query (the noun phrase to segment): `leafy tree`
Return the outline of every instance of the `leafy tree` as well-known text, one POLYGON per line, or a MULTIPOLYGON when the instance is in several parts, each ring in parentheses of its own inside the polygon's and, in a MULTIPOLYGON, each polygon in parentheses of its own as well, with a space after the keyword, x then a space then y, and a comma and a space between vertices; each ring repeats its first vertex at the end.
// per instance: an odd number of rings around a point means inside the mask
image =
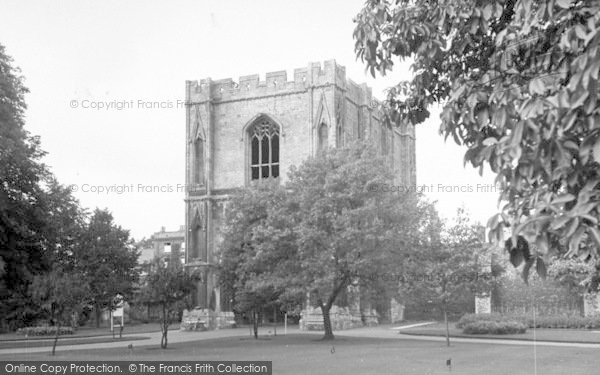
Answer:
POLYGON ((7 324, 12 328, 25 324, 36 317, 36 309, 29 298, 28 289, 34 274, 41 272, 45 267, 41 233, 38 229, 44 226, 44 213, 38 206, 44 194, 40 187, 40 182, 48 173, 46 167, 39 161, 44 154, 39 147, 39 137, 31 136, 24 128, 24 112, 26 108, 24 97, 28 91, 23 85, 23 80, 18 69, 12 66, 12 59, 6 54, 4 46, 0 45, 0 308, 1 324, 7 324))
POLYGON ((448 315, 448 307, 453 300, 461 299, 467 292, 470 298, 475 293, 487 292, 491 290, 490 270, 485 270, 489 263, 485 260, 480 260, 478 256, 488 247, 484 242, 483 228, 478 225, 471 224, 467 215, 463 209, 459 209, 453 225, 449 227, 445 226, 439 219, 434 209, 430 207, 430 218, 424 231, 423 244, 424 249, 413 253, 403 265, 404 277, 401 284, 400 293, 401 299, 408 300, 432 300, 442 311, 446 328, 446 343, 450 346, 448 315))
POLYGON ((44 154, 40 147, 39 137, 31 136, 24 128, 25 95, 28 91, 23 85, 19 70, 12 67, 12 61, 5 53, 4 47, 0 44, 0 314, 3 325, 7 324, 12 328, 25 325, 41 317, 43 312, 32 297, 37 292, 30 287, 35 278, 56 276, 55 268, 60 267, 62 273, 79 273, 92 279, 97 293, 94 297, 94 303, 104 304, 98 293, 98 285, 103 282, 112 284, 105 290, 128 289, 124 280, 135 280, 135 273, 131 271, 137 261, 135 253, 129 250, 118 252, 119 244, 127 242, 128 233, 115 226, 112 231, 101 229, 100 221, 104 220, 106 224, 112 220, 101 219, 97 211, 88 226, 85 222, 86 214, 68 188, 60 184, 40 160, 44 154), (101 243, 109 249, 102 254, 97 250, 101 243), (108 279, 108 275, 116 272, 117 276, 108 279), (93 259, 96 254, 105 260, 93 259))
MULTIPOLYGON (((255 338, 258 338, 258 329, 259 313, 266 307, 280 304, 285 301, 279 297, 288 298, 292 290, 275 277, 273 270, 289 260, 284 257, 296 248, 293 236, 278 235, 274 237, 269 234, 272 230, 268 216, 285 202, 286 192, 276 181, 266 182, 240 190, 228 203, 222 234, 224 239, 221 245, 221 260, 219 278, 224 294, 233 297, 235 311, 249 313, 252 317, 255 338)), ((289 299, 284 300, 289 304, 289 299)))
POLYGON ((277 181, 270 185, 259 184, 243 191, 229 203, 222 248, 221 279, 235 295, 237 307, 253 309, 271 303, 279 303, 292 308, 308 294, 323 313, 324 339, 334 339, 329 312, 339 296, 352 284, 367 288, 379 282, 382 274, 396 273, 396 268, 409 246, 417 244, 419 219, 422 212, 415 196, 409 193, 390 194, 381 188, 384 184, 391 184, 393 179, 385 163, 372 148, 363 144, 352 144, 345 148, 334 149, 307 160, 299 167, 291 170, 285 187, 279 187, 277 181))
POLYGON ((89 287, 82 276, 72 272, 66 272, 59 266, 54 266, 50 272, 35 276, 31 287, 33 299, 47 311, 53 321, 56 332, 52 349, 52 355, 55 355, 56 346, 59 338, 61 326, 72 326, 72 322, 73 314, 79 313, 83 308, 89 295, 89 287))
POLYGON ((267 282, 259 286, 254 277, 249 280, 241 279, 237 282, 240 286, 236 291, 236 299, 235 310, 242 312, 248 312, 251 314, 254 338, 258 340, 258 328, 260 313, 264 311, 266 307, 275 305, 280 291, 275 289, 267 282))
POLYGON ((334 149, 304 162, 300 167, 290 172, 288 188, 294 203, 292 212, 281 211, 274 221, 284 221, 286 216, 296 215, 298 243, 297 264, 292 281, 298 280, 320 308, 323 314, 325 335, 323 339, 334 339, 329 313, 338 296, 350 285, 358 283, 367 286, 373 275, 385 275, 395 271, 396 262, 415 240, 420 214, 415 196, 410 193, 400 193, 391 194, 380 187, 394 180, 386 164, 371 147, 358 143, 345 148, 334 149))
POLYGON ((349 286, 358 283, 367 287, 374 276, 394 272, 395 261, 414 241, 420 214, 416 197, 409 193, 390 194, 380 187, 384 184, 390 184, 393 180, 386 164, 371 147, 361 144, 354 144, 344 148, 334 149, 305 161, 299 168, 292 168, 281 201, 271 204, 267 210, 266 220, 253 230, 254 262, 266 266, 255 281, 257 286, 268 285, 285 290, 289 296, 310 295, 311 299, 323 312, 324 339, 334 339, 329 312, 339 296, 349 286))
POLYGON ((49 271, 54 265, 59 265, 67 272, 75 272, 74 268, 76 263, 75 256, 81 253, 82 239, 86 226, 87 212, 81 208, 79 201, 72 194, 71 189, 67 186, 62 185, 52 176, 48 176, 44 182, 44 195, 39 205, 39 209, 45 212, 43 227, 39 228, 43 235, 43 245, 49 271))
POLYGON ((497 175, 496 183, 501 189, 500 200, 505 202, 500 212, 489 220, 490 237, 502 243, 504 226, 512 228, 512 248, 521 253, 524 246, 517 246, 519 236, 530 244, 535 243, 541 253, 565 254, 597 259, 600 240, 598 225, 600 214, 600 111, 598 103, 600 57, 600 2, 589 0, 576 1, 568 0, 496 0, 488 1, 466 0, 413 1, 369 0, 356 18, 355 41, 356 53, 372 73, 384 74, 391 69, 395 60, 412 59, 413 78, 390 88, 386 103, 388 122, 419 124, 429 116, 428 108, 434 103, 443 104, 440 132, 466 147, 465 161, 482 170, 487 165, 497 175))
POLYGON ((81 237, 81 243, 74 255, 75 267, 77 271, 81 273, 90 286, 91 302, 95 307, 97 327, 99 326, 102 309, 114 309, 113 303, 115 295, 120 294, 126 298, 131 297, 133 288, 138 278, 137 258, 139 254, 131 242, 128 231, 114 224, 112 215, 106 210, 96 209, 85 228, 81 237))
POLYGON ((167 348, 168 340, 167 336, 168 332, 168 328, 172 321, 178 317, 180 311, 183 307, 184 300, 195 290, 197 279, 196 275, 188 274, 181 263, 178 252, 173 252, 170 258, 160 257, 155 257, 150 265, 148 274, 145 278, 145 283, 140 292, 140 301, 147 306, 159 307, 161 316, 160 319, 160 325, 162 334, 161 341, 161 348, 167 348))
POLYGON ((548 268, 548 275, 559 284, 567 288, 567 290, 570 294, 583 296, 586 292, 591 291, 597 293, 599 288, 600 280, 593 265, 588 262, 586 263, 579 259, 562 259, 558 258, 553 260, 548 268))

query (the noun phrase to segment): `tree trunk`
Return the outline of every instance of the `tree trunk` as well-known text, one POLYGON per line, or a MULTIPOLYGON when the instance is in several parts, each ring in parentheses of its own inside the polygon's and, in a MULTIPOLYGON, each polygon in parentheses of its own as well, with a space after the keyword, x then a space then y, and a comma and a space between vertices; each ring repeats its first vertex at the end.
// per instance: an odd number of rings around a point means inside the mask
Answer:
POLYGON ((330 317, 330 310, 331 306, 329 305, 321 305, 322 315, 323 315, 324 329, 324 335, 323 340, 332 340, 334 339, 334 335, 332 329, 330 317))
POLYGON ((96 328, 99 328, 100 326, 101 313, 99 304, 97 303, 95 303, 95 307, 96 323, 96 328))
POLYGON ((276 306, 273 306, 273 316, 274 332, 274 336, 276 336, 276 329, 277 321, 276 306))
POLYGON ((166 350, 168 342, 167 337, 167 331, 166 326, 163 330, 161 340, 161 348, 166 350))
POLYGON ((444 320, 446 328, 446 341, 448 348, 450 345, 449 324, 448 321, 447 313, 447 309, 446 302, 443 303, 444 320))
POLYGON ((59 337, 60 329, 60 324, 57 319, 57 322, 55 326, 56 328, 56 332, 53 344, 52 351, 52 356, 56 355, 55 354, 55 351, 59 337))
POLYGON ((161 346, 162 350, 167 348, 168 340, 167 341, 168 325, 169 325, 167 313, 165 304, 164 306, 163 304, 161 331, 162 331, 161 346))
POLYGON ((258 339, 258 316, 255 309, 254 311, 253 309, 253 328, 254 338, 257 339, 258 339))

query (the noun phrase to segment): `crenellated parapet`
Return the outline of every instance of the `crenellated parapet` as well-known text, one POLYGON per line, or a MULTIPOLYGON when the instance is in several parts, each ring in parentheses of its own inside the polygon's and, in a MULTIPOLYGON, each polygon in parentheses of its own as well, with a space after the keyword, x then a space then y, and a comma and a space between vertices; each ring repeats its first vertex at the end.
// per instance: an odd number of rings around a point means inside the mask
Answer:
POLYGON ((348 99, 361 106, 369 106, 373 107, 379 102, 374 102, 371 89, 365 84, 358 84, 347 78, 345 68, 331 59, 322 63, 318 62, 309 63, 307 67, 294 69, 292 77, 288 77, 288 72, 284 70, 266 73, 264 80, 257 74, 241 76, 236 82, 231 78, 217 80, 203 79, 196 81, 186 81, 186 101, 190 104, 205 102, 209 100, 221 102, 250 99, 255 99, 268 96, 302 93, 311 88, 335 87, 345 92, 348 99))

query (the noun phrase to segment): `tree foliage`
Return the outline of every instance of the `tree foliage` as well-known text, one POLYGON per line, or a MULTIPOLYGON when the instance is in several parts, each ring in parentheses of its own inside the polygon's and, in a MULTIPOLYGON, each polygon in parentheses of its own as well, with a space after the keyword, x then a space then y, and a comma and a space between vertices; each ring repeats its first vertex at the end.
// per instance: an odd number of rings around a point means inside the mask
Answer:
POLYGON ((31 135, 24 129, 24 112, 26 108, 24 97, 28 91, 24 86, 20 71, 12 66, 12 60, 5 52, 4 46, 0 45, 0 315, 3 321, 12 328, 20 326, 36 317, 36 309, 32 304, 28 295, 28 288, 34 275, 45 269, 43 238, 43 234, 39 229, 45 226, 45 212, 39 208, 44 196, 40 184, 48 173, 46 168, 39 159, 44 155, 39 146, 39 138, 31 135))
POLYGON ((560 285, 566 287, 570 294, 577 295, 582 295, 589 291, 594 293, 598 292, 600 284, 600 277, 598 277, 595 267, 588 262, 586 263, 579 259, 562 259, 558 258, 553 260, 548 268, 548 275, 560 285))
POLYGON ((260 312, 270 306, 284 306, 301 304, 298 291, 286 286, 280 278, 275 278, 275 268, 284 266, 290 260, 285 258, 295 249, 294 237, 290 231, 286 236, 280 229, 277 236, 271 236, 272 229, 269 218, 284 203, 286 192, 276 181, 268 181, 242 190, 228 202, 223 233, 224 240, 221 245, 221 260, 219 278, 223 294, 232 298, 234 310, 243 313, 249 313, 252 317, 255 338, 258 338, 258 320, 260 312))
POLYGON ((113 218, 109 211, 96 209, 84 229, 80 242, 74 255, 75 269, 83 276, 90 287, 90 303, 95 306, 96 314, 96 323, 99 324, 99 320, 102 309, 113 309, 114 298, 118 293, 127 298, 131 298, 133 285, 138 279, 137 259, 139 254, 129 237, 129 232, 114 223, 113 218))
POLYGON ((139 298, 142 303, 148 306, 158 307, 160 311, 160 325, 162 334, 161 343, 161 348, 167 348, 168 342, 168 327, 178 316, 183 307, 184 300, 195 290, 197 279, 196 275, 187 272, 181 263, 178 252, 174 251, 170 258, 159 257, 155 257, 150 265, 148 274, 145 278, 145 282, 140 292, 139 298))
POLYGON ((568 0, 500 0, 490 1, 468 0, 425 0, 409 1, 369 0, 357 16, 354 35, 356 52, 373 74, 384 74, 392 68, 395 60, 412 59, 413 78, 390 89, 386 104, 389 122, 408 122, 416 126, 429 116, 428 108, 434 103, 443 104, 440 132, 466 147, 465 161, 482 170, 486 165, 497 175, 496 183, 500 188, 501 211, 489 220, 490 237, 502 244, 505 225, 511 227, 513 249, 520 235, 543 254, 550 252, 598 259, 600 236, 598 225, 600 213, 600 110, 598 104, 600 57, 600 2, 589 0, 576 1, 568 0))
POLYGON ((244 280, 251 280, 252 289, 286 291, 278 294, 280 301, 287 296, 311 296, 311 300, 322 310, 326 340, 333 338, 329 312, 338 297, 350 285, 358 284, 368 287, 370 280, 394 271, 394 265, 408 247, 415 244, 420 212, 416 197, 410 193, 391 194, 377 187, 393 181, 386 164, 373 149, 363 144, 354 144, 347 147, 330 150, 306 161, 297 168, 291 168, 285 188, 273 187, 270 194, 260 194, 260 185, 250 189, 258 189, 258 193, 246 193, 243 197, 254 194, 252 200, 241 198, 230 215, 228 228, 239 229, 237 235, 226 235, 235 242, 228 242, 236 251, 224 251, 223 265, 231 261, 245 264, 238 273, 246 275, 244 280), (254 210, 253 200, 260 209, 254 210))
POLYGON ((48 269, 58 264, 67 272, 77 272, 74 268, 76 264, 75 257, 81 254, 80 248, 83 244, 83 237, 87 228, 88 214, 80 205, 79 201, 73 196, 70 188, 59 183, 55 177, 49 176, 44 183, 44 199, 40 201, 39 209, 45 213, 43 226, 38 229, 43 235, 43 246, 48 269))
POLYGON ((288 217, 294 213, 297 221, 298 266, 294 278, 310 293, 324 314, 325 338, 333 337, 329 320, 329 311, 340 294, 350 285, 359 284, 366 288, 371 280, 377 280, 377 276, 385 275, 395 271, 394 266, 410 245, 414 244, 420 216, 416 197, 411 192, 391 194, 376 187, 393 182, 393 177, 387 165, 373 148, 360 143, 344 148, 333 149, 318 157, 309 159, 298 168, 290 172, 288 188, 292 193, 294 212, 285 213, 288 217))
MULTIPOLYGON (((401 300, 408 301, 431 301, 442 313, 448 329, 448 307, 453 300, 459 300, 467 294, 469 298, 477 294, 489 294, 492 288, 491 277, 491 253, 489 253, 489 245, 485 245, 483 227, 470 222, 467 214, 463 209, 459 209, 453 225, 449 226, 444 224, 438 217, 437 213, 433 207, 429 207, 429 216, 422 240, 421 249, 414 250, 404 263, 402 269, 404 274, 399 291, 401 300)), ((447 343, 449 346, 449 337, 447 333, 447 343)))
POLYGON ((0 329, 21 327, 47 317, 46 310, 38 304, 40 295, 31 284, 47 277, 47 281, 65 282, 66 273, 81 275, 80 284, 85 284, 89 279, 93 295, 92 302, 105 306, 115 290, 127 292, 136 278, 135 270, 137 255, 129 246, 128 233, 112 223, 112 218, 108 212, 97 210, 91 218, 74 197, 70 189, 60 184, 41 161, 45 153, 41 150, 39 137, 31 136, 24 128, 25 95, 28 91, 24 86, 20 71, 12 66, 12 60, 6 55, 4 47, 0 44, 0 329))
POLYGON ((56 333, 52 349, 52 355, 54 355, 60 331, 60 326, 72 326, 74 315, 79 314, 83 309, 89 297, 89 285, 84 280, 81 275, 71 271, 66 273, 60 265, 55 265, 49 272, 35 276, 31 287, 32 293, 32 297, 41 307, 45 309, 53 321, 56 333))

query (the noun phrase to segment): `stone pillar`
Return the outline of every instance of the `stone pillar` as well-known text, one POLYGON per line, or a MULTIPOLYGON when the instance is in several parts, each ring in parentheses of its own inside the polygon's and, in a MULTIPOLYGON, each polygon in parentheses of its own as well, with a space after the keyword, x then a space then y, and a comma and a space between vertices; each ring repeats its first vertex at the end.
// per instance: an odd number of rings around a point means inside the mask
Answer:
POLYGON ((478 314, 490 314, 491 312, 491 298, 488 294, 487 296, 476 296, 475 299, 475 313, 478 314))
POLYGON ((195 303, 196 307, 199 307, 203 309, 206 308, 207 302, 207 284, 205 280, 204 279, 200 281, 199 281, 197 285, 197 294, 196 292, 197 297, 195 303))
POLYGON ((215 304, 215 312, 220 313, 221 311, 221 297, 220 288, 221 287, 217 286, 215 288, 215 295, 216 299, 215 304))
POLYGON ((348 302, 348 309, 351 315, 359 317, 361 316, 361 310, 360 301, 361 303, 360 294, 360 290, 358 285, 355 286, 350 284, 347 288, 348 302))
MULTIPOLYGON (((491 297, 490 290, 486 290, 484 289, 478 293, 475 297, 475 314, 491 314, 491 297)), ((480 275, 487 275, 491 274, 491 264, 492 256, 489 254, 484 254, 478 258, 480 275)))
POLYGON ((395 323, 404 320, 404 305, 401 304, 396 301, 396 299, 392 298, 390 302, 390 319, 391 323, 395 323))

